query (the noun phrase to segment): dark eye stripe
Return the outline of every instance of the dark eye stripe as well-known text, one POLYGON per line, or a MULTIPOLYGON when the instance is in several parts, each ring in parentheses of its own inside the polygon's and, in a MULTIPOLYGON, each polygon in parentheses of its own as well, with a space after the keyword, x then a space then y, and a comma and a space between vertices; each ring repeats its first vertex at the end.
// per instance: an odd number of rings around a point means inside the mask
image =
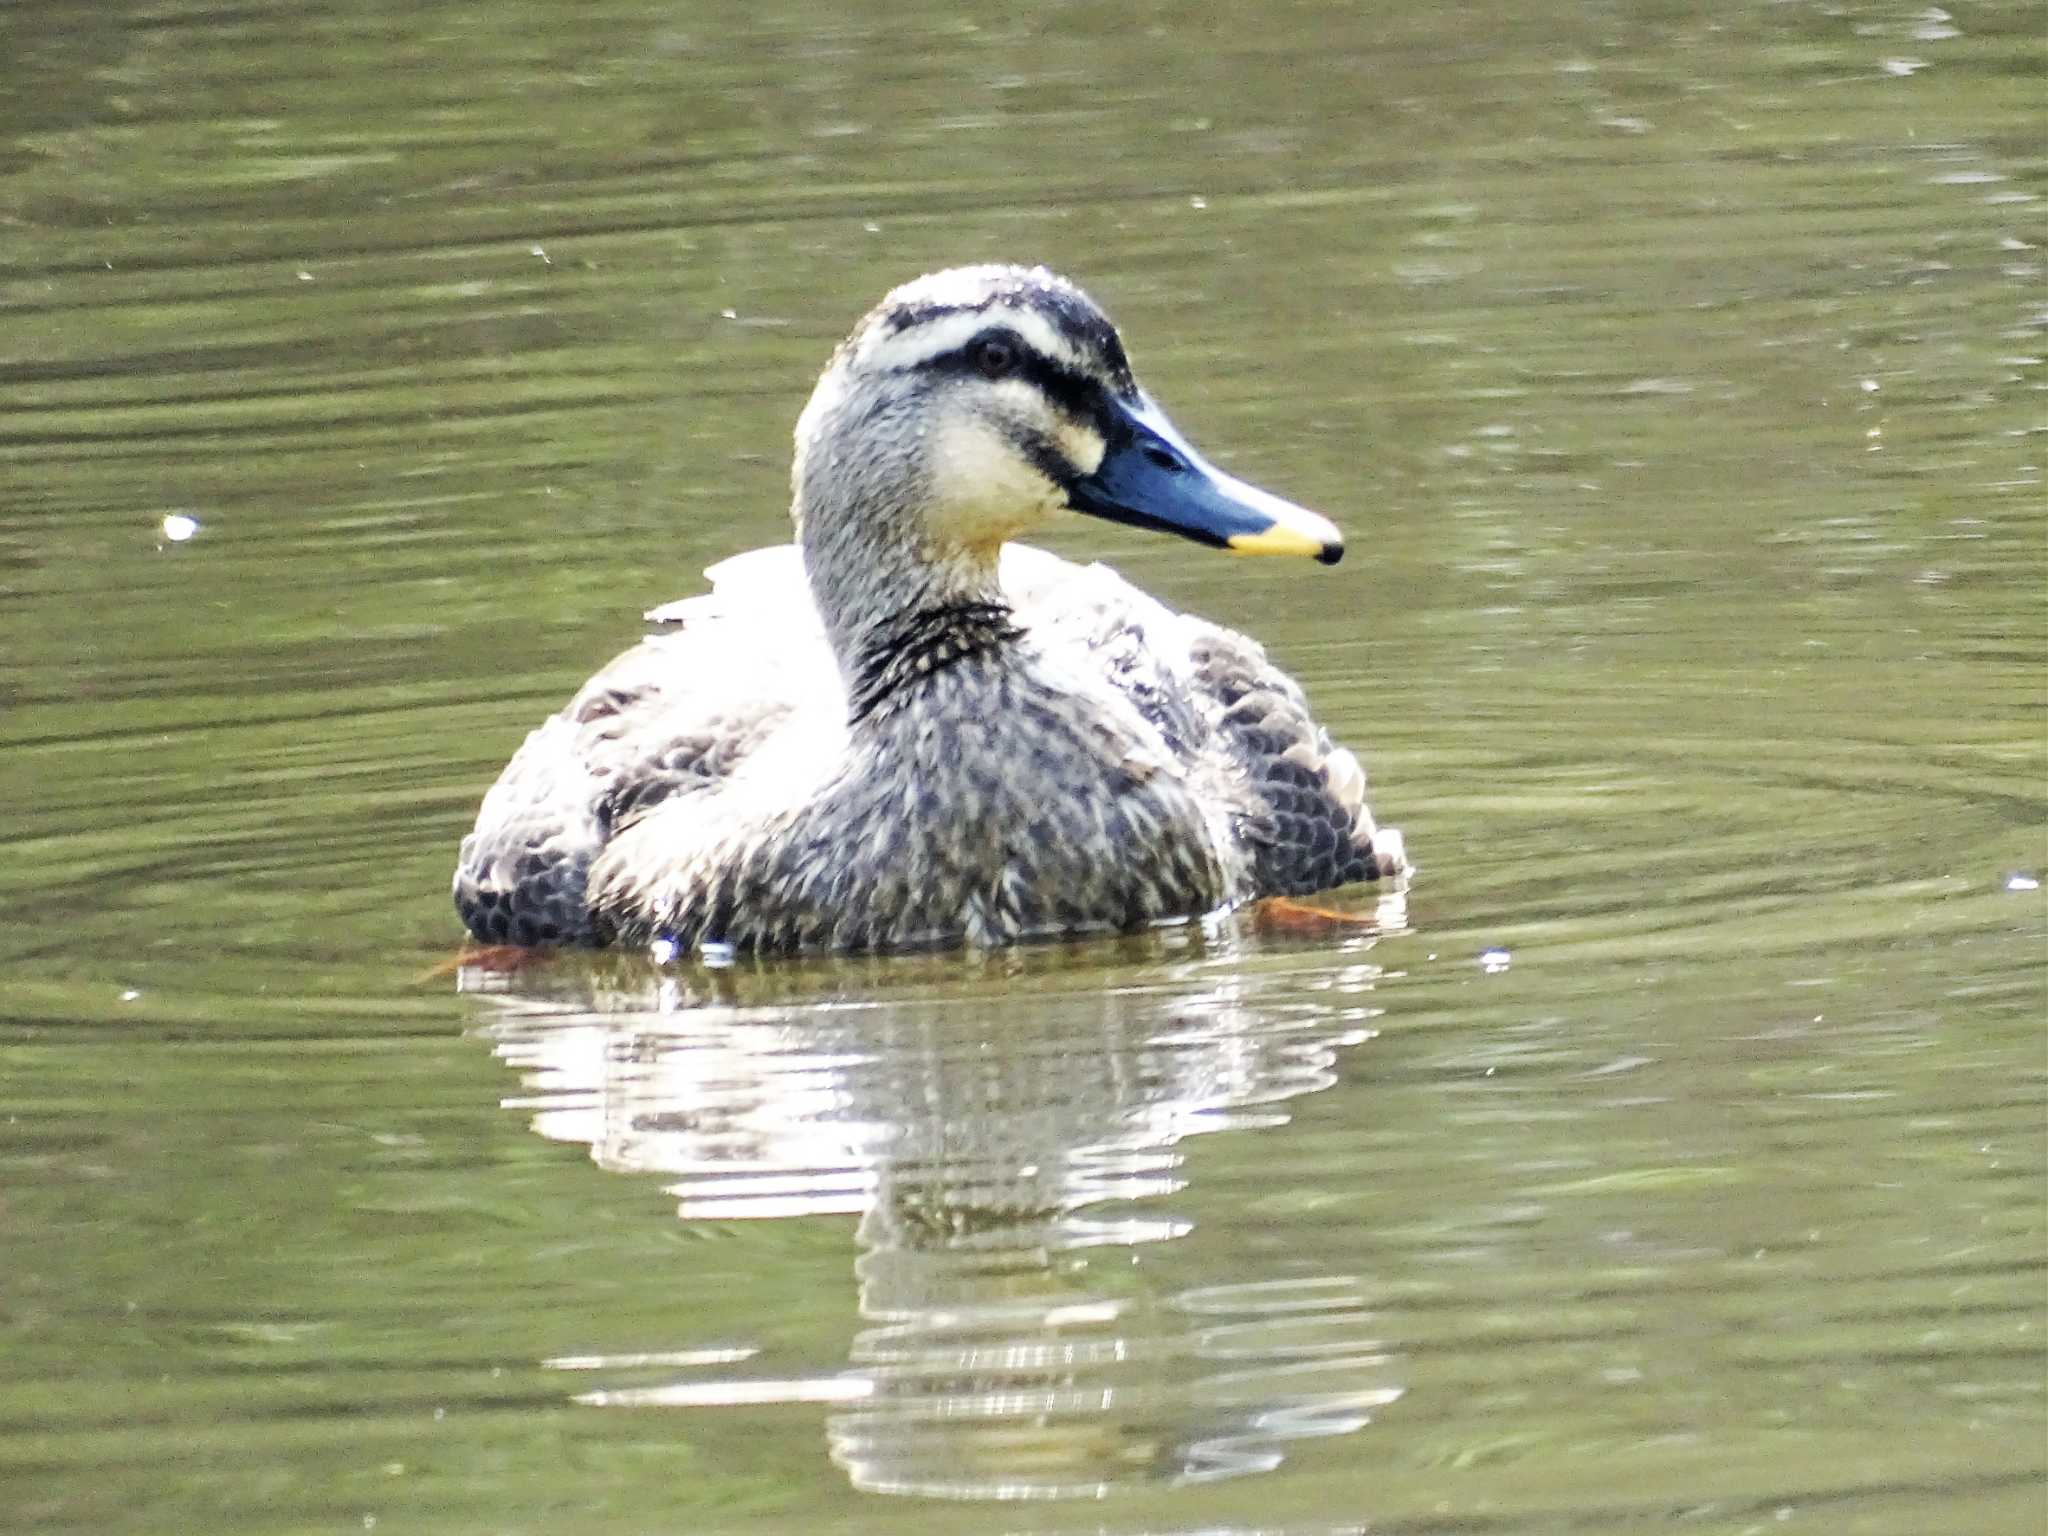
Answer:
POLYGON ((997 325, 981 331, 958 348, 910 366, 931 373, 981 376, 973 360, 973 349, 980 343, 996 339, 1011 348, 1017 360, 1011 375, 1033 385, 1068 416, 1101 432, 1110 420, 1109 393, 1102 382, 1045 357, 1007 327, 997 325))

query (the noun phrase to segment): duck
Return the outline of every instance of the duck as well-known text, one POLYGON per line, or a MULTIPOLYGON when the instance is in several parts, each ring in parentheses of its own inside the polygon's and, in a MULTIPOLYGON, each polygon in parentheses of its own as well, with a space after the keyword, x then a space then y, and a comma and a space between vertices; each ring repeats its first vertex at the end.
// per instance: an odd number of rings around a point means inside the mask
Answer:
POLYGON ((654 946, 663 953, 835 951, 1002 945, 1198 920, 1265 896, 1303 896, 1360 881, 1405 880, 1412 869, 1398 831, 1375 826, 1360 760, 1315 720, 1302 689, 1248 636, 1165 605, 1102 564, 1080 565, 1019 540, 1074 512, 1240 554, 1338 562, 1344 540, 1327 518, 1230 475, 1202 456, 1137 382, 1117 329, 1079 286, 1043 267, 979 265, 930 273, 891 290, 834 351, 795 427, 791 542, 734 555, 707 570, 710 589, 648 612, 651 633, 610 662, 526 738, 487 794, 457 857, 454 902, 470 936, 488 946, 654 946))

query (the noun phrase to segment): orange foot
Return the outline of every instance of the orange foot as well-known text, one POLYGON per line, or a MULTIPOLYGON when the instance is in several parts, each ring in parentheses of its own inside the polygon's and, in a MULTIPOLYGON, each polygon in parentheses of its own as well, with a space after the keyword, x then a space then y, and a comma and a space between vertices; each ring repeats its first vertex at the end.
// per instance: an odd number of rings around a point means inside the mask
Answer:
POLYGON ((1377 930, 1379 924, 1370 916, 1315 906, 1287 897, 1262 898, 1251 906, 1251 917, 1255 931, 1286 936, 1325 937, 1377 930))
POLYGON ((446 978, 467 967, 500 974, 513 974, 550 961, 555 954, 551 949, 508 945, 465 945, 462 950, 422 972, 415 980, 425 982, 446 978))

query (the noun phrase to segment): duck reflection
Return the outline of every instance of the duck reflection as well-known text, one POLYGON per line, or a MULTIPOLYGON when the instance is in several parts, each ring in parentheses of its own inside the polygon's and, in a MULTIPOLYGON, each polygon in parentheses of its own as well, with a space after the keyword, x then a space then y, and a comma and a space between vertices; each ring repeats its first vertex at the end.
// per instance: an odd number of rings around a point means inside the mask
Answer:
POLYGON ((1396 1362, 1374 1337, 1368 1294, 1356 1280, 1250 1255, 1221 1225, 1186 1263, 1160 1263, 1193 1228, 1163 1201, 1187 1188, 1189 1137, 1285 1124, 1284 1101, 1331 1085, 1340 1053, 1371 1038, 1373 967, 1358 941, 1340 964, 1248 956, 1188 933, 1089 948, 681 973, 615 963, 536 980, 464 972, 464 988, 491 992, 503 1012, 484 1032, 532 1090, 508 1105, 530 1109, 543 1136, 588 1144, 602 1167, 667 1175, 685 1220, 857 1213, 860 1327, 842 1370, 794 1382, 734 1374, 747 1350, 556 1360, 564 1368, 693 1367, 681 1381, 589 1390, 582 1402, 634 1406, 824 1401, 831 1455, 861 1490, 963 1498, 1098 1497, 1122 1485, 1219 1479, 1278 1466, 1290 1441, 1353 1432, 1401 1392, 1396 1362))

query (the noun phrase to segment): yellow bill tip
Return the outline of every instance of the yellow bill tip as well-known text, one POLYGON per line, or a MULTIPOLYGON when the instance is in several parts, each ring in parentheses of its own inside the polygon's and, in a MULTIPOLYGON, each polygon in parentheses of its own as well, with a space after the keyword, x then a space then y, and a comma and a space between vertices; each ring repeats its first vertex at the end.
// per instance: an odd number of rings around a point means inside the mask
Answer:
POLYGON ((1230 535, 1226 544, 1231 552, 1246 555, 1308 556, 1326 564, 1334 564, 1342 558, 1344 547, 1342 535, 1335 525, 1316 514, 1290 507, 1288 516, 1279 518, 1262 530, 1230 535))

